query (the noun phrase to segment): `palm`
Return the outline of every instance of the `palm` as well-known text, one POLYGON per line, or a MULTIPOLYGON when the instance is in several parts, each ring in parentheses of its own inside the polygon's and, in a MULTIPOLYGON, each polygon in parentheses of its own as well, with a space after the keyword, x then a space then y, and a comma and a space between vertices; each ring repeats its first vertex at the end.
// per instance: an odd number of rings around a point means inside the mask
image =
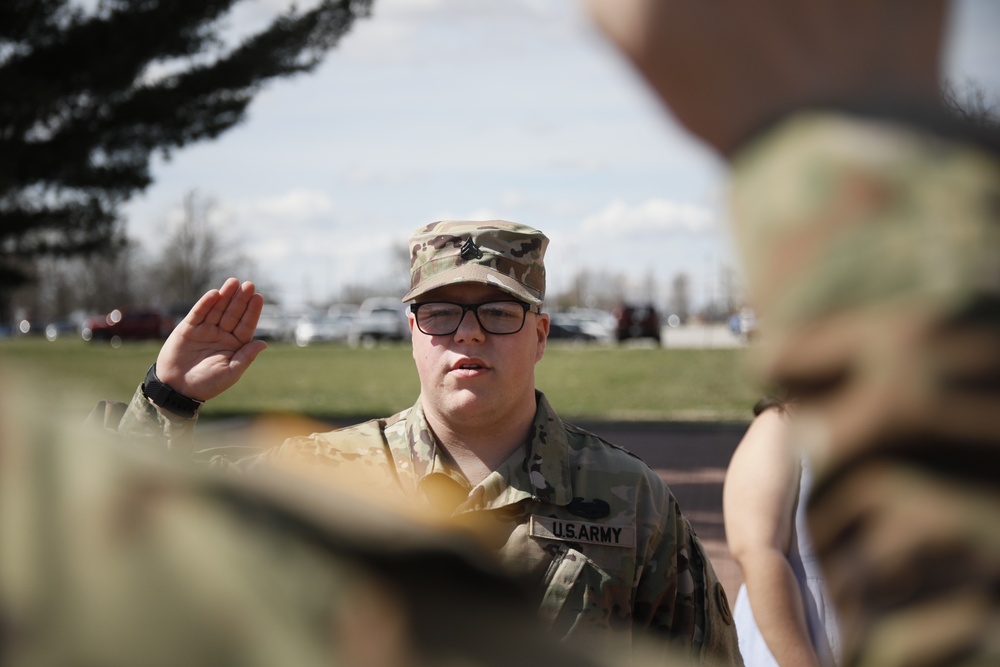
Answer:
POLYGON ((234 278, 229 278, 219 290, 211 290, 200 299, 167 339, 157 358, 157 374, 162 381, 184 395, 201 400, 207 400, 221 393, 236 383, 256 356, 266 348, 266 344, 253 338, 263 303, 263 297, 255 292, 253 284, 248 282, 241 284, 234 278))

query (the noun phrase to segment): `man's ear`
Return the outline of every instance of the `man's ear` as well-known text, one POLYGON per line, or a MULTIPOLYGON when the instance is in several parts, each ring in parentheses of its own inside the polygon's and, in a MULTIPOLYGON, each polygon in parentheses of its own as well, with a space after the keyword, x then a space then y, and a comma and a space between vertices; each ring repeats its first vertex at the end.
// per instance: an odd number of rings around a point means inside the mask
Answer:
POLYGON ((536 333, 538 337, 538 349, 536 361, 541 359, 544 353, 547 343, 547 339, 550 329, 550 316, 546 313, 539 313, 536 319, 536 333))

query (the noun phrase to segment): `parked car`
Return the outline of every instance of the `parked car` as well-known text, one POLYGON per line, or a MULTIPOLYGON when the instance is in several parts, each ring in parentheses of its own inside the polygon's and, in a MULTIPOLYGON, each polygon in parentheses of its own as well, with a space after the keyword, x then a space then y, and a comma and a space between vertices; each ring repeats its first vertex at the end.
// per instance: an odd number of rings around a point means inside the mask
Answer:
POLYGON ((562 314, 576 323, 583 332, 593 337, 596 342, 608 344, 614 342, 617 322, 615 316, 610 312, 601 309, 575 307, 562 314))
POLYGON ((78 321, 67 318, 51 321, 45 325, 44 332, 47 340, 54 341, 60 338, 73 337, 79 336, 82 330, 82 326, 78 321))
POLYGON ((81 335, 84 340, 107 340, 116 345, 124 340, 165 339, 173 329, 177 321, 174 317, 160 310, 144 308, 135 309, 114 309, 109 314, 88 318, 81 329, 81 335))
POLYGON ((264 304, 254 335, 255 338, 268 341, 285 342, 293 339, 296 323, 296 319, 285 313, 282 308, 274 304, 264 304))
POLYGON ((579 322, 573 318, 560 313, 551 315, 548 340, 563 340, 583 343, 596 341, 596 337, 585 331, 579 322))
POLYGON ((404 340, 408 338, 409 330, 404 306, 398 297, 371 297, 364 300, 360 307, 357 315, 351 323, 348 339, 349 344, 353 346, 362 345, 371 345, 380 341, 391 340, 404 340))
POLYGON ((318 343, 344 342, 348 340, 351 325, 355 317, 355 313, 347 311, 306 314, 300 317, 295 327, 294 340, 298 346, 303 347, 318 343))
POLYGON ((736 329, 735 333, 746 342, 752 342, 756 340, 758 334, 756 313, 752 307, 742 307, 736 317, 736 329))
POLYGON ((619 343, 629 339, 641 339, 648 338, 654 340, 657 345, 661 345, 661 320, 655 307, 650 304, 625 304, 616 308, 614 313, 617 321, 616 330, 616 338, 619 343))

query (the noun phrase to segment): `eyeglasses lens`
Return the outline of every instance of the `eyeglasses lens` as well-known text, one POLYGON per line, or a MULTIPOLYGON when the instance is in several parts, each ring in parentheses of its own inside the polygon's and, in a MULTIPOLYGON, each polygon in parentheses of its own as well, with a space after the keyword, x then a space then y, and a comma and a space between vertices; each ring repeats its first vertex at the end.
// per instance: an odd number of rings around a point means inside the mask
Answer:
POLYGON ((526 314, 525 305, 520 302, 506 301, 504 302, 492 302, 475 305, 467 305, 439 302, 431 302, 416 305, 414 309, 419 330, 428 335, 449 335, 457 330, 467 310, 472 310, 477 317, 480 325, 487 333, 498 334, 516 334, 523 326, 526 314))

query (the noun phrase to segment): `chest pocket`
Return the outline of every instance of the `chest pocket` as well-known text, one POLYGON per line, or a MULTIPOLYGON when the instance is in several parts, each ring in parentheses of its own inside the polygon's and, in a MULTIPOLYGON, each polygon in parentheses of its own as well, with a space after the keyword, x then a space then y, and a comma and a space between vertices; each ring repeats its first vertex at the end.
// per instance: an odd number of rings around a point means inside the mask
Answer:
POLYGON ((619 631, 629 627, 631 615, 628 588, 581 552, 562 543, 548 568, 543 579, 544 592, 539 609, 540 618, 556 636, 564 638, 576 635, 598 636, 612 630, 619 631))

